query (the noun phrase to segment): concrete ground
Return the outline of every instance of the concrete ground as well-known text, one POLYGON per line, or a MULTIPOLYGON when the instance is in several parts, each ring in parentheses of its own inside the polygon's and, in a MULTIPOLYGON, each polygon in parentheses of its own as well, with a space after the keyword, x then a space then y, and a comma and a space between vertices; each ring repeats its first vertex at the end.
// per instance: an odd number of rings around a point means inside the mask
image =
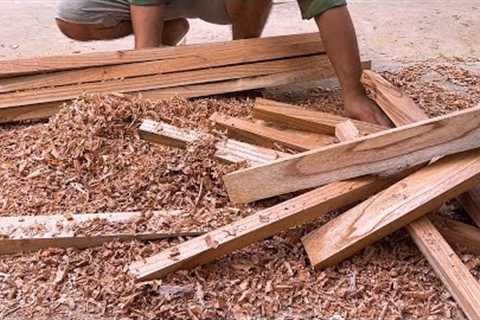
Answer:
MULTIPOLYGON (((394 67, 400 64, 441 57, 463 59, 480 58, 480 0, 459 0, 455 1, 435 0, 350 0, 350 7, 356 26, 363 57, 373 60, 376 66, 394 67)), ((80 43, 66 38, 57 30, 54 22, 55 10, 55 0, 1 0, 0 5, 0 17, 2 24, 0 31, 0 59, 76 53, 131 48, 134 40, 130 37, 116 41, 80 43)), ((315 31, 316 27, 313 21, 302 21, 295 1, 281 1, 277 0, 265 31, 264 35, 275 35, 315 31)), ((191 22, 192 28, 186 39, 186 43, 226 40, 230 38, 229 26, 217 26, 194 20, 191 22)))

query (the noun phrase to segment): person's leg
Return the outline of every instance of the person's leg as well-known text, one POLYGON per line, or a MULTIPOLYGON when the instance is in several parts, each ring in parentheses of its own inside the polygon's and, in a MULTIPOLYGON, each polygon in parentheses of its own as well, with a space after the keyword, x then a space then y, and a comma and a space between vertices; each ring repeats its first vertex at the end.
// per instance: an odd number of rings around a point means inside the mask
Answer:
POLYGON ((162 41, 163 45, 172 46, 176 46, 183 38, 189 30, 189 24, 187 19, 183 18, 176 19, 165 21, 163 29, 162 41))
POLYGON ((132 34, 132 27, 130 21, 124 21, 119 23, 115 26, 111 27, 106 27, 101 24, 87 24, 75 23, 66 21, 56 18, 56 22, 59 29, 63 34, 72 39, 79 41, 108 40, 121 38, 132 34))
POLYGON ((330 9, 315 17, 325 47, 329 58, 335 70, 343 90, 345 106, 346 111, 348 115, 357 119, 365 121, 374 122, 389 126, 390 122, 376 104, 366 96, 365 90, 360 81, 362 70, 358 46, 354 27, 350 15, 346 6, 340 6, 330 9))
POLYGON ((263 30, 270 13, 272 5, 272 0, 226 0, 225 3, 226 9, 232 23, 232 35, 234 40, 239 39, 255 38, 260 36, 263 30))

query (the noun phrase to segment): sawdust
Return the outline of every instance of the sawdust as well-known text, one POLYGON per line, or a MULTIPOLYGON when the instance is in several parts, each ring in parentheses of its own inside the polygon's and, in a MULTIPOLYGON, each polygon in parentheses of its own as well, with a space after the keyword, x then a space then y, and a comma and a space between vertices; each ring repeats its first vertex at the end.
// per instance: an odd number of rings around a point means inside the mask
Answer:
MULTIPOLYGON (((360 254, 332 268, 317 272, 311 268, 300 241, 301 236, 328 220, 333 214, 311 224, 285 232, 230 255, 213 264, 169 275, 161 280, 135 284, 125 268, 138 258, 149 256, 184 240, 180 239, 148 242, 111 242, 101 247, 82 250, 50 249, 28 254, 0 257, 0 315, 3 319, 44 318, 54 319, 95 317, 106 319, 229 319, 265 318, 286 319, 322 318, 349 319, 463 319, 460 309, 406 234, 400 231, 366 249, 360 254)), ((177 226, 208 229, 223 225, 255 211, 255 206, 236 207, 229 202, 220 178, 223 174, 237 168, 212 161, 213 141, 205 141, 182 150, 153 145, 139 139, 135 129, 141 117, 165 121, 181 127, 202 130, 208 130, 208 117, 216 111, 239 117, 250 117, 253 100, 235 98, 205 99, 189 102, 180 99, 151 103, 125 97, 108 96, 82 98, 66 108, 48 123, 17 128, 13 127, 0 131, 0 215, 44 214, 167 209, 179 209, 185 214, 168 222, 177 226)), ((471 107, 480 100, 479 84, 480 78, 456 66, 428 63, 408 67, 397 73, 386 74, 390 81, 405 88, 431 116, 471 107), (462 91, 454 91, 436 78, 432 80, 424 76, 434 71, 439 73, 457 86, 463 86, 462 91)), ((341 114, 341 92, 311 89, 308 98, 295 102, 308 108, 341 114)), ((480 258, 465 252, 460 256, 476 277, 480 278, 480 258)), ((77 232, 95 233, 99 231, 88 224, 77 232)), ((146 225, 141 222, 137 225, 141 229, 146 225)))

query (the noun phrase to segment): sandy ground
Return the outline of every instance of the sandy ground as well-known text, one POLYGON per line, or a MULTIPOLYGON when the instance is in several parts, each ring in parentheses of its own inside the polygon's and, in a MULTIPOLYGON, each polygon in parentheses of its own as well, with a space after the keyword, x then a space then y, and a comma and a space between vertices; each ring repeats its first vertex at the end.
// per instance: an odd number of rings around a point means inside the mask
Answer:
MULTIPOLYGON (((412 0, 350 0, 350 7, 356 26, 363 57, 373 60, 377 66, 393 66, 404 63, 442 57, 466 59, 480 56, 480 39, 478 15, 480 14, 480 0, 463 0, 455 1, 433 0, 420 1, 412 0)), ((132 48, 132 37, 114 41, 81 43, 67 39, 56 28, 54 20, 55 12, 55 0, 19 0, 11 1, 1 0, 0 5, 0 17, 2 24, 0 31, 0 59, 11 59, 17 57, 25 57, 132 48)), ((316 26, 313 21, 302 21, 295 1, 281 1, 277 0, 265 31, 263 35, 274 35, 316 31, 316 26)), ((193 19, 191 30, 186 39, 186 43, 226 40, 230 38, 229 26, 216 26, 193 19)))

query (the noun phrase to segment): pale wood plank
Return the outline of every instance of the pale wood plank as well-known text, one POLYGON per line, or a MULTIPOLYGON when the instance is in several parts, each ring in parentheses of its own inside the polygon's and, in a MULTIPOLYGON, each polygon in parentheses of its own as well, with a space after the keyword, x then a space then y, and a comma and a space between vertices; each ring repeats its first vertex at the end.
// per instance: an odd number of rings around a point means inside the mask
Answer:
POLYGON ((335 126, 335 136, 341 141, 346 141, 353 140, 361 136, 360 132, 353 122, 350 120, 348 120, 343 122, 339 123, 335 126))
POLYGON ((255 118, 287 126, 296 129, 310 131, 323 134, 331 135, 335 135, 335 126, 340 123, 348 120, 352 121, 362 134, 369 134, 385 130, 387 128, 376 124, 355 120, 340 116, 318 111, 309 110, 297 107, 293 105, 266 99, 261 98, 257 98, 254 109, 254 116, 255 118))
POLYGON ((480 181, 480 153, 475 150, 450 156, 443 159, 410 175, 399 182, 344 213, 306 236, 302 240, 311 262, 314 266, 323 268, 334 265, 355 254, 364 248, 412 222, 436 208, 444 202, 467 190, 480 181))
MULTIPOLYGON (((218 150, 215 155, 217 159, 230 163, 236 163, 245 161, 250 165, 256 165, 268 163, 281 157, 287 156, 288 154, 278 151, 253 145, 230 139, 226 139, 218 142, 216 146, 218 150)), ((209 134, 196 132, 192 130, 182 129, 170 125, 163 122, 158 122, 150 120, 144 120, 139 129, 140 136, 144 139, 153 142, 180 148, 184 148, 189 144, 202 139, 207 139, 211 137, 209 134)))
MULTIPOLYGON (((34 216, 0 217, 0 254, 10 254, 22 252, 38 250, 51 247, 62 248, 74 247, 79 249, 97 246, 107 242, 117 240, 121 241, 138 240, 156 240, 189 236, 197 236, 203 234, 203 231, 185 231, 179 230, 175 231, 153 232, 144 233, 122 232, 108 234, 78 235, 75 234, 75 227, 85 223, 96 221, 103 221, 107 223, 118 224, 124 224, 131 223, 143 216, 142 212, 118 212, 114 213, 88 214, 75 214, 68 217, 64 215, 34 216)), ((156 218, 177 216, 181 213, 178 211, 154 211, 151 217, 156 218)))
POLYGON ((162 60, 167 64, 172 64, 175 70, 191 70, 191 63, 196 66, 202 64, 202 68, 211 67, 215 60, 222 64, 226 61, 231 61, 235 64, 256 61, 254 57, 266 60, 325 52, 323 46, 317 33, 302 34, 250 39, 172 47, 168 47, 138 50, 131 50, 103 52, 74 55, 51 56, 38 58, 32 58, 0 61, 0 78, 22 75, 86 68, 87 67, 106 66, 162 60))
POLYGON ((311 191, 270 208, 261 211, 201 236, 180 244, 146 259, 142 259, 130 265, 129 270, 137 280, 144 280, 153 279, 181 269, 189 269, 215 260, 238 249, 243 248, 254 242, 264 239, 289 228, 310 221, 327 213, 333 209, 345 206, 366 198, 391 184, 397 178, 379 179, 372 177, 363 177, 347 181, 334 183, 311 191))
POLYGON ((249 202, 317 186, 334 181, 347 179, 364 175, 411 167, 425 162, 435 158, 480 147, 480 106, 475 108, 427 120, 399 128, 387 130, 351 141, 323 147, 310 151, 275 161, 270 164, 241 170, 224 176, 224 181, 231 199, 235 202, 242 203, 249 202))
POLYGON ((317 135, 310 138, 302 137, 293 132, 288 131, 267 126, 249 121, 226 116, 215 112, 210 118, 217 129, 226 130, 228 136, 240 140, 247 141, 251 143, 267 147, 274 147, 276 144, 299 151, 310 150, 320 146, 330 144, 335 142, 335 138, 327 135, 317 135))

